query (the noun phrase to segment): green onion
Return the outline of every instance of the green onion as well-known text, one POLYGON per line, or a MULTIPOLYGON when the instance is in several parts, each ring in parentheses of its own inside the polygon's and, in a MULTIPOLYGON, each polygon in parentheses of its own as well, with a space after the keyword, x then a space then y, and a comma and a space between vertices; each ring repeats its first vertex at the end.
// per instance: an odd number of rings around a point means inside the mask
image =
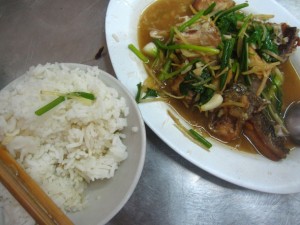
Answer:
MULTIPOLYGON (((224 41, 224 46, 222 55, 221 60, 221 70, 229 66, 230 59, 232 54, 235 43, 235 39, 233 38, 232 38, 224 41)), ((220 89, 223 90, 227 78, 228 72, 226 72, 220 76, 220 89)))
POLYGON ((283 118, 277 113, 276 112, 276 111, 270 103, 267 107, 267 109, 266 109, 269 113, 269 114, 273 119, 273 120, 279 124, 283 131, 283 132, 287 134, 288 132, 287 128, 285 126, 283 118))
POLYGON ((129 44, 128 47, 135 55, 145 63, 149 63, 149 59, 140 51, 132 44, 129 44))
POLYGON ((176 28, 172 27, 171 26, 169 38, 166 42, 166 44, 170 44, 174 42, 173 41, 175 33, 174 29, 176 28))
POLYGON ((181 32, 183 32, 186 28, 191 26, 192 25, 204 15, 206 15, 210 13, 216 5, 216 3, 214 2, 205 10, 201 10, 196 14, 189 20, 179 26, 178 30, 181 32))
POLYGON ((283 85, 284 77, 284 76, 280 70, 276 67, 274 69, 274 75, 272 77, 272 83, 279 87, 283 85))
POLYGON ((245 18, 245 19, 243 24, 238 34, 239 39, 240 38, 244 37, 245 34, 248 27, 250 21, 253 17, 253 15, 251 14, 249 15, 245 18))
POLYGON ((147 89, 144 96, 142 98, 143 100, 149 98, 154 98, 158 97, 158 92, 156 90, 149 88, 147 88, 147 89))
POLYGON ((216 5, 216 3, 214 2, 211 4, 210 5, 204 12, 203 15, 207 15, 212 12, 214 8, 216 5))
POLYGON ((137 84, 137 89, 138 87, 137 93, 135 99, 137 103, 140 103, 141 96, 141 92, 142 86, 141 82, 137 84))
POLYGON ((241 9, 249 6, 249 4, 247 3, 241 3, 243 4, 239 4, 232 7, 226 10, 222 11, 218 14, 214 20, 215 22, 221 17, 229 14, 230 13, 237 11, 241 9))
MULTIPOLYGON (((92 93, 82 92, 69 92, 71 93, 63 94, 59 94, 59 96, 55 99, 49 103, 39 109, 35 111, 36 116, 40 116, 49 111, 67 99, 75 99, 79 98, 91 100, 95 100, 96 98, 92 93)), ((55 94, 57 92, 51 92, 51 94, 55 94)), ((46 92, 40 91, 42 92, 40 93, 48 93, 46 92)))
POLYGON ((191 26, 192 25, 204 15, 205 10, 201 10, 190 19, 184 23, 179 26, 178 30, 181 32, 183 32, 186 28, 191 26))
MULTIPOLYGON (((172 59, 169 57, 168 57, 165 64, 164 63, 163 69, 161 73, 168 73, 170 70, 172 63, 172 59)), ((162 74, 158 75, 161 76, 161 75, 162 74)))
POLYGON ((93 95, 95 94, 84 92, 72 92, 67 94, 64 96, 68 98, 79 97, 91 100, 95 100, 97 98, 93 95))
POLYGON ((208 78, 198 82, 193 83, 192 86, 196 86, 195 87, 199 86, 203 86, 203 85, 208 83, 208 82, 212 80, 212 78, 210 77, 208 78))
POLYGON ((170 73, 166 73, 162 72, 159 77, 160 80, 163 81, 161 80, 166 80, 171 78, 177 75, 188 68, 189 67, 200 61, 199 59, 195 59, 193 60, 179 69, 170 73))
POLYGON ((216 5, 216 3, 214 2, 205 10, 201 10, 196 14, 189 20, 179 26, 178 30, 181 32, 182 32, 188 27, 189 27, 199 20, 203 15, 205 15, 209 14, 213 10, 216 5))
POLYGON ((220 53, 220 50, 216 48, 207 46, 200 46, 189 44, 179 44, 169 45, 165 45, 161 42, 158 40, 154 40, 155 43, 159 48, 167 50, 173 50, 182 49, 191 50, 208 53, 212 55, 215 55, 220 53))
POLYGON ((56 106, 64 101, 65 101, 66 98, 63 96, 59 96, 59 97, 55 99, 51 102, 37 110, 35 112, 36 115, 40 116, 49 111, 56 106))
POLYGON ((191 134, 194 139, 198 141, 202 144, 207 148, 208 148, 208 149, 212 147, 212 144, 209 142, 202 136, 197 132, 195 130, 191 129, 189 129, 189 133, 191 134))
POLYGON ((250 15, 248 15, 245 19, 243 24, 238 34, 237 49, 237 53, 238 59, 241 55, 241 54, 243 46, 243 42, 246 37, 247 39, 246 32, 246 31, 248 27, 249 23, 253 16, 252 15, 251 13, 250 15))
POLYGON ((172 118, 175 123, 175 126, 188 138, 196 144, 202 147, 206 147, 206 150, 210 150, 208 149, 212 147, 212 144, 209 142, 197 132, 195 130, 191 129, 187 129, 180 121, 172 112, 168 110, 168 113, 171 118, 172 118))
MULTIPOLYGON (((243 39, 243 44, 241 56, 241 61, 240 63, 241 71, 240 71, 241 73, 247 71, 248 69, 248 57, 249 53, 248 50, 249 48, 248 39, 249 38, 245 37, 243 39)), ((250 86, 251 84, 251 80, 249 76, 250 75, 244 75, 244 80, 246 85, 250 86)))

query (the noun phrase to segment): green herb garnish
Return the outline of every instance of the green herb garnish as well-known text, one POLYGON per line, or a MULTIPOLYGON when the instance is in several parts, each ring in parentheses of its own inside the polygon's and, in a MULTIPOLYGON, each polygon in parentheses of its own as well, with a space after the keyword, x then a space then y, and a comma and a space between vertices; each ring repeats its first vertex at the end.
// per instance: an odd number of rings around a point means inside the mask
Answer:
POLYGON ((149 61, 149 59, 138 49, 132 44, 129 44, 128 47, 137 57, 143 61, 143 63, 148 63, 149 61))
POLYGON ((91 93, 83 92, 73 92, 65 94, 61 94, 54 92, 51 93, 54 94, 59 94, 59 96, 55 99, 46 105, 35 111, 36 116, 40 116, 44 114, 52 109, 61 103, 68 99, 80 99, 80 98, 89 100, 93 101, 97 98, 91 93))

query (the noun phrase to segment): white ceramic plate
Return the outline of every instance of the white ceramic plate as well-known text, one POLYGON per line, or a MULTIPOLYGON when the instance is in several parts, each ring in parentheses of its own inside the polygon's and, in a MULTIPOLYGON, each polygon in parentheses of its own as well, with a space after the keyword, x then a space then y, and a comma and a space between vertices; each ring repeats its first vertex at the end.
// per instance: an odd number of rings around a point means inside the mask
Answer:
MULTIPOLYGON (((86 192, 88 196, 88 206, 80 212, 74 213, 67 214, 76 225, 101 225, 105 224, 118 213, 128 200, 132 194, 137 184, 141 174, 144 164, 146 148, 146 135, 144 122, 135 101, 124 85, 111 75, 102 70, 99 77, 107 86, 115 88, 121 96, 125 98, 130 113, 127 118, 128 125, 123 132, 126 136, 123 142, 127 147, 128 153, 128 158, 122 162, 114 177, 108 180, 97 181, 90 184, 86 192), (138 132, 133 132, 132 130, 133 126, 138 128, 138 132)), ((66 63, 65 65, 72 68, 79 67, 83 69, 88 68, 88 65, 66 63)), ((15 80, 4 88, 3 90, 12 87, 19 79, 23 79, 24 75, 15 80)), ((3 224, 2 213, 0 209, 0 224, 3 224)))
MULTIPOLYGON (((148 126, 166 143, 178 153, 191 162, 210 173, 223 179, 241 186, 260 191, 274 193, 292 193, 300 191, 300 181, 298 173, 300 170, 300 148, 290 153, 288 157, 280 162, 273 162, 259 155, 243 153, 231 150, 227 146, 214 142, 210 152, 205 151, 190 141, 175 127, 173 122, 167 113, 168 105, 160 103, 154 103, 140 104, 139 106, 143 117, 148 126)), ((154 0, 111 0, 108 7, 106 19, 106 36, 109 52, 114 69, 118 78, 128 89, 133 96, 137 90, 136 85, 140 82, 144 81, 147 75, 142 64, 132 52, 128 50, 128 44, 132 43, 138 47, 137 32, 137 28, 139 17, 142 12, 154 0)), ((249 0, 250 7, 246 8, 248 12, 259 13, 272 14, 276 15, 274 21, 281 22, 285 22, 295 26, 300 27, 300 23, 282 7, 272 0, 249 0)), ((299 49, 291 60, 295 62, 299 62, 300 58, 299 49)), ((295 68, 300 72, 300 65, 297 63, 295 68)), ((242 4, 245 1, 235 1, 242 4)))

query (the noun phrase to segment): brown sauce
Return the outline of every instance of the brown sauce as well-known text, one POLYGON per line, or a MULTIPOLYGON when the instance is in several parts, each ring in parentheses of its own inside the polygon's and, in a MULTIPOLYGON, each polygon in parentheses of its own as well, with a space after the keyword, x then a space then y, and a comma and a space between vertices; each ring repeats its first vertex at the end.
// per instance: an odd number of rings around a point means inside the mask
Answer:
POLYGON ((138 35, 139 45, 141 49, 145 45, 151 41, 151 39, 149 35, 149 31, 153 29, 164 30, 170 30, 170 28, 180 21, 179 17, 191 14, 189 6, 192 2, 192 0, 159 0, 156 1, 146 8, 142 15, 141 15, 138 27, 138 35))
MULTIPOLYGON (((149 6, 143 13, 140 18, 138 32, 139 47, 141 48, 151 41, 151 37, 149 35, 149 31, 154 29, 163 30, 169 30, 174 24, 178 23, 180 16, 190 15, 190 11, 189 4, 191 4, 192 0, 158 0, 149 6)), ((281 66, 281 70, 284 72, 285 78, 283 88, 283 108, 284 110, 292 103, 300 100, 300 81, 299 77, 291 63, 288 61, 281 66)), ((206 136, 211 136, 219 141, 218 137, 209 134, 208 123, 209 118, 203 113, 199 113, 199 109, 194 109, 186 108, 184 104, 180 100, 170 99, 169 103, 175 111, 193 127, 197 127, 203 131, 206 136)), ((251 153, 257 153, 257 152, 251 143, 243 135, 238 139, 226 144, 234 149, 251 153)))

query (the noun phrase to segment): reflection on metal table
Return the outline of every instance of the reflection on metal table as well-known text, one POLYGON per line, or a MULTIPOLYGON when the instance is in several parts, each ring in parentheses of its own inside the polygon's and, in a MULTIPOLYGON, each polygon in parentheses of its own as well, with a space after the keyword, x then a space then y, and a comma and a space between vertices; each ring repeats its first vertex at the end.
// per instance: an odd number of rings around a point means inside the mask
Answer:
MULTIPOLYGON (((227 182, 213 176, 195 166, 180 156, 163 142, 147 127, 147 154, 143 172, 136 189, 124 208, 108 223, 109 225, 122 224, 168 224, 172 225, 193 224, 300 224, 300 193, 294 194, 282 195, 263 193, 243 188, 227 182)), ((51 1, 47 0, 0 0, 0 89, 26 71, 30 66, 50 62, 68 62, 81 63, 98 66, 109 73, 114 74, 107 50, 105 35, 105 15, 109 0, 103 0, 69 0, 63 1, 55 0, 51 1), (96 60, 95 56, 101 46, 105 46, 104 51, 101 58, 96 60)), ((299 12, 300 8, 300 2, 291 0, 276 0, 300 20, 299 12)))

